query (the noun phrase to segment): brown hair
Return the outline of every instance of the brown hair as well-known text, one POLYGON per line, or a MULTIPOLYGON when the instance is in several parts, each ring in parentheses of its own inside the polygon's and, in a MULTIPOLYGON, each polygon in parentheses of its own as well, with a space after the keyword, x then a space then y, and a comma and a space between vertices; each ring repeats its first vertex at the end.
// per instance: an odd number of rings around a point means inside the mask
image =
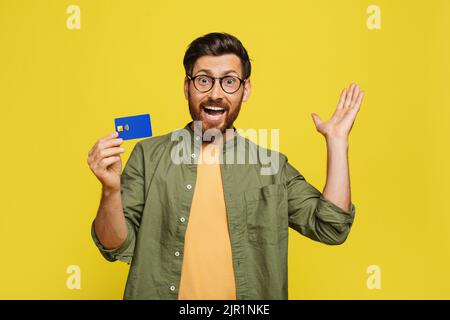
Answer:
POLYGON ((251 73, 251 63, 247 51, 238 38, 226 33, 210 33, 196 39, 189 45, 184 57, 183 62, 186 74, 191 75, 195 63, 200 56, 210 55, 217 56, 225 54, 235 54, 240 58, 243 72, 243 79, 249 78, 251 73))

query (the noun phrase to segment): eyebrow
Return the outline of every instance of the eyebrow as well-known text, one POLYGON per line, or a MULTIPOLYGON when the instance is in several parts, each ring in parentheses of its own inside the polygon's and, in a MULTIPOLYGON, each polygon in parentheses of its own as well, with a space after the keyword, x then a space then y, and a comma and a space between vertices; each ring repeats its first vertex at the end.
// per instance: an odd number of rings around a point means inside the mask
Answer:
MULTIPOLYGON (((234 70, 230 69, 231 70, 227 70, 222 73, 222 76, 227 75, 233 73, 235 73, 239 78, 239 74, 234 70)), ((204 72, 208 74, 208 75, 212 75, 213 72, 209 69, 201 69, 199 70, 198 70, 196 74, 201 73, 199 72, 204 72)))

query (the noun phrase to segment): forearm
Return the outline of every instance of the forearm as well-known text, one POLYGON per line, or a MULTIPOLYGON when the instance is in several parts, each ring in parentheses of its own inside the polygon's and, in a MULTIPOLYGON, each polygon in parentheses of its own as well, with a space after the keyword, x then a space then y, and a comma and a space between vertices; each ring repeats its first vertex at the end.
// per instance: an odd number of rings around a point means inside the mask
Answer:
POLYGON ((103 189, 102 192, 102 196, 99 208, 94 223, 95 232, 102 245, 107 249, 113 249, 118 247, 126 240, 128 231, 122 206, 121 195, 120 190, 116 191, 110 191, 103 189))
POLYGON ((351 211, 351 196, 348 157, 348 138, 326 138, 327 150, 327 174, 326 183, 323 192, 324 199, 325 198, 346 211, 351 211))

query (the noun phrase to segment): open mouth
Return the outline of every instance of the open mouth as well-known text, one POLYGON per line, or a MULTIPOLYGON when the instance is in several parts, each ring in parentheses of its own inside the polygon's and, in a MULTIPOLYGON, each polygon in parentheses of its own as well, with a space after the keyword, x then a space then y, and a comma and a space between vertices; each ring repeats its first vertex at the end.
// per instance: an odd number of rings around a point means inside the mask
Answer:
POLYGON ((222 120, 222 118, 225 114, 226 113, 226 109, 221 107, 213 106, 206 106, 202 108, 202 112, 204 113, 206 119, 208 120, 215 121, 222 120))
POLYGON ((209 106, 207 106, 202 109, 209 115, 210 115, 214 116, 223 114, 226 111, 225 108, 209 106))

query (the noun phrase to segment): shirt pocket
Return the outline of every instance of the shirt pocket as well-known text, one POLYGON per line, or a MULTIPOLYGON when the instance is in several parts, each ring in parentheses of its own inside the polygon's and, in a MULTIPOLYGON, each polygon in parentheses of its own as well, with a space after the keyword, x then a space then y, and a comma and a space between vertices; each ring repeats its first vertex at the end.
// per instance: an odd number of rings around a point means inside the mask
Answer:
POLYGON ((246 215, 248 242, 258 246, 271 245, 275 245, 286 238, 288 234, 288 217, 287 194, 285 185, 281 184, 273 184, 245 191, 244 190, 245 209, 246 215))

